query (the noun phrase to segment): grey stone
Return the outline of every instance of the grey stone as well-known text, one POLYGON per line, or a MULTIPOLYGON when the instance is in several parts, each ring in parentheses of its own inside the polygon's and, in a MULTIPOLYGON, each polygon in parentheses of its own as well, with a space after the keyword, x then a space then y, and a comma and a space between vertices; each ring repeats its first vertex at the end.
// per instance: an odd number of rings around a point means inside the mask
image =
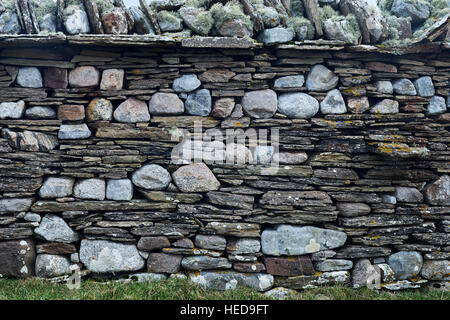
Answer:
POLYGON ((242 100, 242 107, 245 113, 249 116, 255 118, 268 118, 272 117, 275 113, 277 109, 277 96, 274 91, 269 89, 263 90, 258 90, 246 92, 242 100))
POLYGON ((318 262, 317 261, 314 265, 315 270, 322 272, 337 271, 348 270, 352 269, 354 263, 350 260, 338 259, 326 259, 326 260, 318 262))
POLYGON ((219 98, 214 104, 212 115, 213 117, 226 118, 230 116, 235 106, 235 102, 233 98, 219 98))
POLYGON ((226 246, 226 241, 225 237, 216 235, 202 235, 200 234, 195 236, 195 245, 200 248, 212 250, 218 250, 220 251, 225 250, 226 246))
POLYGON ((369 286, 375 283, 373 281, 381 280, 381 275, 380 271, 375 268, 368 259, 359 259, 354 265, 351 275, 353 288, 357 288, 369 286))
POLYGON ((47 177, 39 191, 39 196, 42 198, 61 198, 73 195, 72 194, 74 182, 74 178, 68 177, 47 177))
POLYGON ((233 290, 240 286, 249 287, 259 291, 265 291, 269 289, 273 286, 274 279, 272 275, 260 273, 240 273, 232 271, 225 272, 219 271, 203 271, 199 272, 189 272, 189 280, 201 286, 205 289, 216 290, 233 290))
POLYGON ((132 181, 134 185, 149 190, 162 190, 166 189, 171 181, 171 177, 169 172, 164 168, 158 165, 154 164, 148 164, 150 165, 145 165, 133 173, 132 177, 132 181))
POLYGON ((213 25, 214 24, 204 23, 204 17, 207 13, 203 9, 186 6, 183 6, 178 12, 181 16, 185 25, 197 34, 203 36, 207 36, 213 25))
POLYGON ((190 115, 204 116, 208 116, 211 112, 212 106, 212 101, 210 91, 207 89, 200 89, 189 94, 189 95, 185 103, 185 112, 190 115))
POLYGON ((43 84, 42 76, 38 68, 34 67, 25 67, 23 68, 19 68, 19 72, 16 79, 17 83, 18 84, 22 87, 31 88, 41 88, 43 84))
POLYGON ((106 198, 111 200, 122 201, 130 201, 133 197, 133 185, 130 179, 111 179, 107 181, 106 192, 106 198))
POLYGON ((38 236, 48 241, 57 242, 67 243, 71 243, 79 240, 79 235, 70 228, 68 224, 64 220, 64 219, 54 214, 46 214, 42 219, 38 227, 34 229, 34 233, 38 236))
POLYGON ((20 240, 6 241, 0 241, 0 277, 28 277, 34 275, 35 261, 36 256, 34 243, 31 240, 25 239, 20 240))
POLYGON ((173 32, 182 31, 183 29, 182 19, 181 19, 174 14, 170 13, 165 13, 167 14, 158 14, 157 17, 159 26, 161 31, 164 32, 173 32))
POLYGON ((255 148, 252 155, 253 155, 253 159, 254 163, 261 164, 269 164, 271 161, 272 157, 274 153, 274 146, 269 146, 259 145, 255 147, 255 148))
POLYGON ((259 35, 257 39, 260 42, 267 46, 284 43, 288 42, 293 40, 294 36, 294 32, 290 29, 280 28, 282 27, 275 27, 277 28, 264 29, 259 35))
POLYGON ((73 193, 74 197, 82 199, 99 200, 105 200, 105 192, 106 187, 105 180, 96 178, 90 178, 88 179, 84 179, 77 181, 74 187, 73 193))
POLYGON ((33 199, 31 198, 6 198, 4 199, 0 199, 0 215, 7 213, 24 212, 28 211, 33 203, 33 199))
POLYGON ((339 211, 339 215, 341 216, 348 217, 353 217, 365 215, 369 214, 371 211, 371 207, 364 203, 343 202, 339 202, 335 205, 339 211))
POLYGON ((59 144, 58 139, 54 136, 45 134, 40 132, 30 131, 26 130, 22 132, 18 132, 12 131, 8 129, 2 129, 2 136, 7 139, 9 144, 16 149, 26 151, 32 151, 36 152, 39 151, 48 152, 56 148, 59 144))
POLYGON ((54 13, 47 13, 47 14, 43 16, 42 20, 39 26, 42 33, 43 30, 44 31, 51 33, 55 33, 56 31, 56 18, 54 13))
POLYGON ((162 253, 150 253, 147 262, 147 267, 148 271, 152 272, 163 273, 175 273, 179 272, 182 259, 182 255, 177 255, 162 253))
POLYGON ((391 7, 390 11, 395 15, 399 17, 411 18, 411 22, 414 24, 420 23, 426 20, 430 15, 430 9, 429 4, 420 1, 414 0, 394 0, 391 7))
POLYGON ((102 273, 128 271, 136 271, 141 269, 145 266, 145 262, 140 255, 135 245, 131 245, 101 240, 82 240, 80 248, 80 261, 91 271, 97 273, 102 273))
POLYGON ((157 115, 175 115, 184 113, 184 104, 176 94, 170 93, 166 93, 158 92, 153 95, 149 103, 149 113, 157 115))
POLYGON ((43 278, 51 278, 71 274, 70 263, 69 259, 65 256, 44 254, 39 254, 36 258, 35 268, 36 276, 43 278))
POLYGON ((332 250, 323 250, 325 251, 321 251, 314 253, 313 253, 310 255, 311 259, 311 261, 316 262, 323 261, 329 258, 333 258, 336 254, 336 252, 332 250))
POLYGON ((352 28, 348 19, 343 18, 341 19, 328 19, 323 22, 323 29, 327 37, 326 39, 343 41, 349 44, 355 45, 359 45, 359 37, 352 32, 352 28))
POLYGON ((395 273, 395 277, 399 280, 406 280, 414 277, 418 275, 422 267, 423 262, 423 258, 419 252, 400 251, 396 253, 389 256, 388 261, 389 265, 395 273))
POLYGON ((331 90, 335 88, 339 82, 339 78, 330 70, 324 66, 319 64, 312 67, 309 74, 308 74, 306 82, 306 86, 309 91, 315 91, 322 92, 331 90))
POLYGON ((244 23, 241 19, 228 19, 223 22, 221 26, 217 29, 217 32, 220 36, 225 37, 250 37, 253 35, 252 28, 250 31, 249 29, 244 23))
POLYGON ((35 120, 42 119, 52 119, 56 118, 56 113, 53 108, 45 106, 34 106, 36 107, 27 108, 25 111, 25 117, 29 119, 35 120))
POLYGON ((66 140, 66 139, 70 140, 71 139, 86 139, 90 137, 91 136, 91 132, 86 124, 82 123, 84 124, 69 125, 65 124, 61 125, 59 130, 58 133, 58 139, 66 140))
POLYGON ((89 20, 86 12, 77 5, 70 5, 64 10, 63 19, 65 28, 68 33, 72 35, 89 33, 90 29, 89 20))
POLYGON ((274 84, 274 88, 299 88, 303 86, 305 81, 305 79, 303 75, 294 75, 292 76, 287 76, 281 77, 275 80, 274 84))
POLYGON ((383 195, 382 199, 383 201, 383 203, 396 204, 397 202, 397 198, 396 200, 395 196, 387 195, 383 195))
POLYGON ((241 238, 237 239, 233 239, 227 242, 227 252, 234 254, 252 254, 257 253, 259 252, 261 248, 261 244, 259 240, 258 239, 250 238, 241 238))
POLYGON ((422 267, 420 274, 423 278, 430 280, 450 280, 450 261, 448 260, 427 260, 429 261, 425 261, 422 267))
POLYGON ((423 196, 421 192, 415 188, 407 187, 396 187, 395 196, 397 200, 397 201, 401 202, 418 203, 422 203, 423 201, 423 196))
POLYGON ((298 293, 294 290, 282 287, 277 287, 266 292, 263 294, 273 299, 278 300, 283 300, 290 299, 298 293))
POLYGON ((415 87, 411 80, 407 79, 399 79, 393 83, 393 88, 396 94, 405 95, 409 95, 413 96, 417 94, 416 88, 415 87))
POLYGON ((432 97, 427 107, 427 114, 432 115, 439 115, 437 114, 445 113, 447 110, 446 102, 444 98, 443 97, 435 96, 433 97, 432 97))
POLYGON ((188 93, 193 91, 197 89, 201 84, 201 83, 196 74, 186 74, 174 80, 173 85, 173 89, 175 92, 184 93, 188 93))
POLYGON ((307 94, 303 93, 284 93, 279 96, 278 101, 278 111, 283 114, 290 118, 299 119, 307 119, 313 117, 319 110, 319 102, 313 97, 307 94))
POLYGON ((280 23, 280 18, 278 13, 276 9, 274 8, 263 5, 264 4, 255 3, 254 5, 257 10, 260 14, 266 28, 273 28, 279 25, 280 23))
POLYGON ((383 289, 394 291, 404 290, 411 289, 417 289, 421 288, 422 285, 428 282, 428 280, 417 280, 413 281, 403 280, 402 281, 398 281, 390 283, 384 284, 383 285, 383 289))
POLYGON ((8 12, 10 11, 4 11, 0 16, 0 34, 18 34, 21 32, 21 28, 18 16, 16 13, 8 12))
POLYGON ((30 212, 26 213, 23 219, 26 221, 31 222, 39 222, 41 221, 41 217, 40 215, 36 213, 35 213, 30 212))
POLYGON ((121 122, 127 123, 148 122, 150 119, 149 109, 147 105, 144 101, 131 97, 125 101, 120 104, 118 108, 114 111, 113 115, 115 120, 121 122))
POLYGON ((419 96, 424 97, 431 97, 435 95, 435 90, 432 79, 430 76, 424 76, 414 81, 414 83, 415 87, 419 96))
POLYGON ((328 92, 325 98, 321 103, 320 101, 320 110, 322 114, 339 114, 346 113, 347 110, 344 99, 343 99, 342 95, 338 89, 335 89, 328 92))
POLYGON ((443 175, 437 180, 431 183, 425 187, 423 191, 425 196, 426 201, 430 204, 434 205, 438 205, 449 206, 450 204, 450 175, 443 175))
POLYGON ((219 258, 207 256, 194 256, 184 257, 181 262, 184 269, 189 270, 198 270, 196 271, 205 270, 209 270, 230 269, 233 265, 225 258, 219 258))
POLYGON ((155 34, 155 32, 152 25, 150 21, 144 13, 136 6, 131 6, 129 10, 135 22, 134 27, 134 31, 138 34, 142 35, 151 34, 151 35, 155 34))
POLYGON ((218 190, 221 185, 209 168, 205 164, 201 163, 197 163, 181 167, 172 174, 173 179, 177 187, 183 192, 206 192, 211 191, 218 190))
POLYGON ((398 113, 399 111, 399 105, 398 101, 389 99, 384 99, 371 108, 370 111, 371 113, 380 114, 389 114, 398 113))
POLYGON ((375 84, 378 92, 386 94, 393 94, 394 90, 391 81, 383 80, 381 81, 377 81, 375 84))
POLYGON ((21 100, 22 101, 14 102, 6 102, 0 103, 0 119, 20 119, 22 116, 24 112, 25 108, 25 102, 21 100))
POLYGON ((262 232, 261 239, 262 250, 264 254, 277 256, 284 255, 302 255, 317 252, 323 250, 336 248, 341 246, 345 243, 347 236, 344 232, 319 228, 310 226, 301 227, 288 225, 278 225, 274 230, 267 229, 262 232))

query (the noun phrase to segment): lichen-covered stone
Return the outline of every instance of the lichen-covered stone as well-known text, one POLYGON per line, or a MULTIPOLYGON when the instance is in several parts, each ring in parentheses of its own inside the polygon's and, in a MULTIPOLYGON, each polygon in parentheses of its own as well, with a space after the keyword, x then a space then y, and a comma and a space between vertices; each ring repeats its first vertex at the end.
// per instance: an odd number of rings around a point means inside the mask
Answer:
POLYGON ((196 256, 184 257, 181 264, 185 270, 198 270, 196 271, 205 270, 214 270, 227 269, 231 269, 232 265, 226 258, 219 258, 207 256, 196 256))
POLYGON ((450 280, 450 261, 448 260, 428 260, 426 261, 425 261, 422 267, 420 274, 423 278, 430 280, 450 280))
POLYGON ((388 261, 389 265, 395 273, 395 277, 399 280, 405 280, 410 279, 418 275, 422 267, 423 261, 422 255, 418 252, 401 251, 396 253, 389 256, 388 261))
POLYGON ((292 30, 279 27, 274 28, 264 29, 259 35, 257 39, 261 42, 268 46, 278 44, 285 43, 293 40, 294 36, 294 34, 292 30))
POLYGON ((101 20, 106 34, 128 34, 128 25, 125 13, 121 8, 115 7, 114 9, 107 12, 103 14, 101 20))
POLYGON ((380 114, 389 114, 398 113, 399 111, 399 105, 398 101, 389 99, 384 99, 380 102, 379 102, 369 110, 371 113, 380 114))
POLYGON ((21 239, 23 240, 0 241, 0 275, 3 277, 28 277, 34 275, 35 259, 36 256, 34 243, 28 239, 21 239))
POLYGON ((248 273, 248 274, 231 271, 203 271, 199 272, 189 272, 189 280, 201 286, 205 289, 216 290, 233 290, 240 286, 249 287, 259 291, 265 291, 271 288, 273 285, 274 280, 272 275, 260 273, 248 273))
POLYGON ((69 274, 72 272, 70 268, 70 262, 68 258, 64 256, 56 255, 43 254, 39 254, 36 258, 35 271, 37 277, 46 278, 52 278, 60 276, 69 274))
POLYGON ((450 205, 450 175, 443 175, 442 177, 426 186, 423 191, 425 196, 426 201, 430 204, 435 205, 441 205, 446 206, 450 205))
POLYGON ((60 242, 67 243, 71 243, 79 240, 79 235, 70 228, 64 220, 64 219, 56 215, 52 214, 48 214, 43 217, 38 227, 34 229, 35 234, 40 237, 48 241, 60 242))
POLYGON ((105 200, 106 187, 105 180, 96 178, 90 178, 88 179, 84 179, 77 181, 74 187, 73 192, 74 197, 82 199, 99 200, 105 200))
POLYGON ((85 112, 86 116, 88 122, 95 121, 108 121, 112 120, 113 112, 113 107, 112 102, 104 98, 94 98, 88 105, 85 112))

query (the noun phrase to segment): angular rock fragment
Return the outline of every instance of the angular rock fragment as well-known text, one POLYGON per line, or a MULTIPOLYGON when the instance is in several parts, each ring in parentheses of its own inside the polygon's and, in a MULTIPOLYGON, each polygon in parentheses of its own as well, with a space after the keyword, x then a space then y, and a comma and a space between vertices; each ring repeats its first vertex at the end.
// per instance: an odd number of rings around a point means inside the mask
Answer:
POLYGON ((64 219, 56 215, 52 214, 48 214, 43 217, 38 227, 34 229, 34 233, 38 236, 48 241, 60 242, 67 243, 71 243, 79 240, 79 235, 70 228, 64 220, 64 219))
POLYGON ((86 124, 81 124, 77 125, 61 125, 59 130, 58 133, 58 139, 64 140, 79 139, 86 139, 90 137, 91 136, 91 132, 86 124))
POLYGON ((150 121, 150 116, 147 104, 143 101, 132 97, 125 101, 120 104, 118 108, 117 107, 113 114, 115 120, 119 122, 129 123, 146 122, 150 121))
POLYGON ((69 259, 64 256, 56 255, 43 254, 39 254, 36 258, 35 271, 37 277, 46 278, 52 278, 64 275, 71 274, 72 272, 70 268, 70 263, 69 259))
POLYGON ((202 163, 198 163, 181 167, 172 174, 174 182, 179 189, 183 192, 206 192, 211 191, 218 190, 220 186, 219 182, 211 171, 206 165, 202 163))
POLYGON ((322 65, 316 65, 311 68, 311 72, 307 75, 306 86, 309 91, 317 91, 322 92, 331 90, 335 88, 339 82, 339 78, 330 70, 326 67, 322 65))
POLYGON ((39 196, 42 198, 61 198, 71 196, 73 191, 74 179, 70 177, 47 177, 39 191, 39 196))
POLYGON ((28 277, 34 275, 35 259, 36 256, 34 244, 30 239, 23 239, 22 240, 0 241, 0 274, 4 277, 28 277))

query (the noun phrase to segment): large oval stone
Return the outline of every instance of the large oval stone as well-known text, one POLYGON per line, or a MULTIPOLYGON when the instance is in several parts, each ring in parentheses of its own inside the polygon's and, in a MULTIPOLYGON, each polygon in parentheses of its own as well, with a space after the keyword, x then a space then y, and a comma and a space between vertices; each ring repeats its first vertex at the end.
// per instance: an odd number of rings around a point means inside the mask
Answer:
POLYGON ((120 104, 118 108, 114 111, 113 115, 115 120, 121 122, 128 123, 147 122, 150 120, 150 116, 147 104, 143 101, 139 100, 135 98, 129 98, 120 104))
POLYGON ((209 168, 203 163, 198 163, 181 167, 172 174, 172 176, 177 187, 183 192, 206 192, 214 190, 218 190, 220 186, 220 182, 216 178, 209 168))
POLYGON ((79 240, 79 235, 70 228, 68 224, 64 220, 64 219, 54 214, 47 214, 42 220, 37 228, 34 229, 35 234, 44 239, 48 241, 60 242, 65 243, 69 243, 74 242, 79 240))
POLYGON ((277 109, 277 95, 273 90, 267 89, 265 90, 258 90, 254 91, 246 92, 242 100, 242 106, 246 114, 251 117, 256 118, 270 118, 276 113, 277 109))
POLYGON ((319 110, 319 102, 313 97, 307 94, 303 93, 286 93, 280 95, 278 101, 278 111, 283 114, 290 118, 299 119, 307 119, 313 117, 319 110))
POLYGON ((171 177, 169 172, 164 168, 158 165, 154 164, 150 164, 142 167, 132 174, 132 182, 137 186, 149 190, 161 190, 166 189, 171 181, 171 177))
POLYGON ((418 275, 422 267, 423 259, 420 253, 416 252, 401 251, 396 253, 389 256, 388 261, 389 265, 395 273, 395 277, 399 280, 404 280, 412 278, 418 275))
POLYGON ((192 115, 203 116, 207 116, 211 113, 212 105, 212 100, 210 92, 208 89, 201 89, 194 92, 190 93, 185 103, 185 110, 187 114, 192 115))

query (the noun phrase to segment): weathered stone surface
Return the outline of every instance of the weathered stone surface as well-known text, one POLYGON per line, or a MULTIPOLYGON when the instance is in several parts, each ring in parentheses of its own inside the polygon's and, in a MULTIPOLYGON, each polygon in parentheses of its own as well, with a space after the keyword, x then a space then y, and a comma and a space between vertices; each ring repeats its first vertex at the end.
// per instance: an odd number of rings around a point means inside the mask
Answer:
POLYGON ((30 212, 27 212, 23 218, 25 221, 34 222, 40 222, 41 220, 41 216, 38 214, 30 212))
POLYGON ((306 84, 307 89, 311 91, 321 91, 319 92, 328 91, 334 89, 337 85, 340 79, 330 70, 326 67, 322 65, 316 65, 312 67, 310 72, 307 77, 306 84))
POLYGON ((195 245, 198 247, 205 249, 215 250, 219 250, 220 251, 225 250, 227 243, 226 239, 222 236, 212 235, 207 235, 197 234, 195 238, 195 245))
POLYGON ((72 195, 72 192, 74 183, 74 179, 70 177, 47 177, 39 191, 39 196, 42 198, 59 198, 66 197, 72 195))
POLYGON ((354 264, 354 268, 352 269, 351 276, 353 288, 367 287, 373 285, 373 281, 378 279, 381 280, 381 275, 379 271, 374 267, 368 259, 360 259, 354 264))
POLYGON ((370 109, 371 114, 372 113, 379 114, 391 114, 398 113, 399 111, 399 105, 398 101, 389 99, 383 99, 382 101, 378 103, 370 109))
POLYGON ((48 152, 54 149, 59 145, 58 141, 55 136, 46 134, 39 132, 26 131, 20 132, 15 132, 8 129, 2 129, 2 136, 8 140, 9 145, 16 149, 26 151, 31 151, 38 152, 36 151, 48 152))
POLYGON ((345 113, 348 111, 347 110, 344 99, 343 99, 342 95, 339 90, 335 89, 328 92, 325 98, 320 104, 320 110, 322 114, 340 114, 345 113))
POLYGON ((69 73, 69 83, 71 87, 79 88, 84 87, 96 87, 99 83, 100 77, 100 73, 95 67, 89 66, 82 66, 72 69, 69 73))
POLYGON ((248 273, 256 273, 263 272, 265 271, 265 267, 263 263, 259 262, 235 262, 233 265, 233 269, 239 272, 248 273))
POLYGON ((22 116, 25 109, 25 102, 21 100, 22 101, 14 102, 6 102, 0 103, 0 119, 20 119, 22 116))
POLYGON ((164 168, 158 165, 153 164, 149 164, 142 167, 132 174, 132 180, 133 184, 139 187, 143 188, 147 190, 162 190, 166 189, 171 181, 171 177, 169 172, 164 168))
POLYGON ((69 5, 64 11, 63 20, 64 18, 64 25, 67 32, 72 35, 79 34, 89 33, 90 31, 89 19, 86 13, 80 6, 76 5, 69 5))
POLYGON ((107 181, 106 192, 106 199, 114 200, 119 201, 130 201, 133 197, 133 185, 130 179, 111 179, 107 181))
POLYGON ((72 272, 70 268, 70 263, 69 259, 64 256, 56 255, 43 254, 39 254, 36 258, 35 271, 37 277, 46 278, 51 278, 69 274, 72 272))
POLYGON ((0 14, 0 33, 3 34, 18 34, 20 33, 22 29, 20 25, 19 19, 17 14, 13 12, 6 11, 0 14))
POLYGON ((442 205, 446 206, 450 205, 450 175, 443 175, 442 177, 426 186, 424 189, 424 193, 426 201, 430 204, 435 205, 442 205))
POLYGON ((124 70, 122 69, 105 69, 102 74, 102 78, 100 84, 100 90, 106 90, 111 91, 122 90, 123 86, 124 76, 124 70))
POLYGON ((313 117, 319 110, 319 102, 313 97, 307 94, 303 93, 286 93, 280 95, 278 101, 278 111, 283 114, 290 118, 299 119, 307 119, 313 117))
POLYGON ((389 256, 388 261, 389 265, 395 273, 395 277, 399 280, 405 280, 410 279, 418 275, 422 267, 423 259, 420 253, 416 252, 401 251, 396 253, 389 256))
POLYGON ((287 76, 281 77, 276 79, 274 83, 274 88, 299 88, 303 86, 305 82, 305 79, 303 75, 295 75, 293 76, 287 76))
POLYGON ((391 7, 390 11, 395 15, 399 17, 411 18, 411 22, 414 24, 420 23, 426 20, 430 15, 430 9, 427 3, 418 1, 408 0, 394 0, 391 7))
POLYGON ((213 204, 239 209, 245 209, 252 210, 254 203, 254 197, 252 196, 245 195, 231 194, 226 192, 222 192, 210 191, 206 195, 208 201, 213 204))
POLYGON ((204 10, 197 8, 187 6, 183 6, 178 12, 181 16, 185 25, 190 29, 199 35, 203 36, 207 36, 209 32, 212 27, 212 23, 210 24, 203 21, 206 14, 204 10))
POLYGON ((206 71, 199 75, 199 77, 200 81, 208 83, 208 82, 219 83, 225 83, 227 82, 237 74, 225 68, 213 68, 215 69, 210 69, 206 71))
POLYGON ((144 266, 144 261, 140 255, 135 245, 128 245, 102 240, 82 240, 80 248, 80 261, 91 271, 97 273, 119 272, 124 271, 136 271, 142 269, 144 266))
POLYGON ((162 253, 150 253, 149 257, 147 261, 147 268, 149 272, 164 273, 177 273, 180 269, 181 262, 182 260, 182 256, 162 253))
POLYGON ((418 203, 422 203, 423 201, 423 196, 421 192, 415 188, 405 187, 396 187, 395 196, 398 202, 403 202, 418 203))
POLYGON ((206 229, 213 230, 216 234, 221 235, 227 236, 242 237, 260 237, 260 227, 258 224, 248 223, 240 223, 218 222, 212 222, 207 224, 206 229))
POLYGON ((325 192, 315 191, 274 191, 272 190, 265 193, 261 199, 259 204, 266 205, 271 205, 278 206, 286 205, 301 206, 307 206, 313 204, 317 205, 326 206, 332 203, 331 199, 329 197, 325 192), (308 200, 310 201, 308 204, 308 200))
POLYGON ((233 98, 222 98, 217 100, 214 104, 213 110, 211 115, 214 117, 225 118, 230 116, 235 106, 235 102, 233 98))
POLYGON ((357 98, 349 98, 347 104, 348 109, 351 113, 355 113, 358 114, 363 113, 370 109, 370 106, 369 101, 367 97, 361 97, 357 98))
POLYGON ((328 272, 320 273, 317 275, 304 275, 289 277, 276 277, 274 284, 276 286, 281 286, 293 289, 306 289, 315 288, 320 286, 343 285, 349 282, 350 278, 350 273, 346 271, 335 271, 333 272, 328 272))
POLYGON ((58 139, 63 139, 61 140, 70 139, 86 139, 90 137, 91 136, 91 132, 86 124, 80 124, 78 125, 61 125, 59 130, 58 133, 58 139))
POLYGON ((209 270, 230 269, 233 265, 225 258, 219 258, 207 256, 204 256, 196 256, 184 257, 181 263, 184 269, 189 270, 209 270))
POLYGON ((430 115, 436 115, 441 114, 446 112, 447 108, 445 100, 443 97, 435 96, 431 98, 430 102, 427 107, 427 113, 430 115))
POLYGON ((312 263, 309 257, 301 256, 297 257, 282 258, 278 257, 265 257, 263 258, 266 270, 269 274, 281 276, 313 275, 315 272, 312 263))
POLYGON ((106 34, 128 34, 128 25, 125 13, 121 8, 116 7, 112 10, 107 12, 102 15, 102 23, 106 34))
POLYGON ((238 239, 232 239, 228 241, 227 246, 226 248, 227 252, 235 254, 252 254, 257 253, 260 251, 261 247, 260 241, 258 239, 246 238, 242 238, 238 239))
POLYGON ((360 35, 356 34, 353 32, 349 21, 345 19, 339 19, 341 20, 333 19, 328 19, 323 22, 323 28, 326 35, 327 39, 344 41, 349 44, 355 45, 359 44, 360 35))
POLYGON ((206 192, 211 191, 218 190, 221 185, 209 168, 205 164, 201 163, 196 163, 198 164, 194 164, 181 167, 172 174, 174 182, 179 189, 183 192, 206 192))
POLYGON ((150 121, 150 116, 149 111, 147 105, 144 101, 131 97, 126 100, 120 104, 118 108, 117 107, 113 114, 115 120, 119 122, 129 123, 146 122, 150 121))
POLYGON ((316 252, 323 250, 336 248, 342 246, 345 242, 348 236, 343 232, 324 229, 309 226, 305 227, 300 227, 288 225, 281 225, 272 230, 268 229, 264 230, 261 236, 261 240, 262 250, 264 254, 277 256, 284 255, 301 255, 316 252))
POLYGON ((212 103, 211 95, 210 90, 206 89, 200 89, 189 94, 189 95, 185 103, 185 112, 190 115, 207 116, 211 113, 212 103))
POLYGON ((285 43, 293 40, 294 36, 294 32, 292 30, 278 27, 275 28, 265 29, 259 34, 257 40, 268 46, 283 43, 285 43))
POLYGON ((372 61, 365 64, 365 68, 366 68, 372 71, 383 72, 393 73, 397 73, 398 72, 397 67, 391 64, 389 64, 381 62, 376 61, 372 61))
POLYGON ((34 243, 30 240, 24 239, 22 240, 4 241, 0 242, 0 275, 3 277, 28 277, 34 275, 35 255, 36 257, 34 243))
POLYGON ((218 32, 218 34, 224 37, 251 37, 252 33, 248 28, 243 22, 241 19, 232 19, 224 21, 224 22, 220 27, 217 32, 218 32))
POLYGON ((154 94, 151 99, 149 103, 149 110, 150 114, 161 115, 175 115, 184 113, 184 103, 179 98, 176 94, 170 93, 163 93, 159 92, 154 94))
POLYGON ((42 20, 39 25, 40 31, 43 32, 55 33, 57 31, 56 20, 55 14, 51 13, 48 13, 42 17, 42 20))
POLYGON ((105 198, 106 187, 105 180, 96 178, 91 178, 89 179, 84 179, 77 181, 74 186, 73 193, 74 197, 82 199, 99 200, 104 200, 105 198))
POLYGON ((413 83, 408 79, 402 79, 395 81, 393 84, 393 88, 396 94, 407 95, 411 95, 413 96, 417 94, 417 92, 413 83))
POLYGON ((83 105, 60 105, 58 108, 58 119, 64 121, 74 121, 83 120, 85 117, 85 109, 83 105))
POLYGON ((294 290, 281 287, 277 287, 266 292, 264 294, 272 299, 277 300, 288 300, 295 296, 297 293, 298 292, 294 290))
POLYGON ((393 94, 394 90, 393 86, 391 81, 383 80, 379 81, 378 81, 375 83, 377 91, 381 93, 388 94, 393 94))
POLYGON ((155 32, 152 25, 150 21, 147 17, 140 9, 137 5, 139 4, 137 2, 136 5, 130 7, 129 10, 133 18, 135 23, 134 26, 134 30, 137 34, 142 35, 146 35, 148 34, 153 35, 156 33, 155 32))
POLYGON ((193 91, 197 89, 201 84, 201 83, 196 74, 186 74, 174 80, 173 85, 172 87, 174 91, 181 93, 188 93, 193 91))
POLYGON ((55 255, 72 254, 78 251, 77 250, 75 246, 76 245, 71 244, 55 242, 46 242, 48 243, 43 243, 36 246, 36 251, 38 254, 42 253, 55 255))
POLYGON ((414 84, 416 89, 419 96, 424 97, 431 97, 435 95, 435 90, 432 79, 430 76, 423 76, 414 81, 414 84))
POLYGON ((352 269, 354 263, 350 260, 338 259, 326 259, 326 260, 318 262, 317 261, 314 265, 315 270, 322 272, 339 271, 348 270, 352 269))
POLYGON ((339 211, 339 215, 341 216, 348 217, 352 217, 366 215, 370 213, 371 211, 371 207, 364 203, 356 203, 348 202, 350 203, 343 202, 339 202, 335 205, 339 211))
POLYGON ((161 249, 170 246, 170 242, 166 236, 158 236, 154 237, 142 237, 139 241, 137 245, 137 248, 142 251, 151 251, 157 249, 161 249))
POLYGON ((52 119, 56 118, 56 113, 53 108, 49 107, 41 106, 37 106, 35 107, 27 108, 25 111, 25 117, 29 119, 35 120, 52 119))
POLYGON ((4 199, 0 199, 0 215, 2 214, 18 212, 28 211, 33 203, 33 199, 31 198, 12 198, 10 199, 6 198, 4 199))
POLYGON ((50 67, 52 68, 48 68, 44 69, 43 76, 43 83, 44 87, 46 87, 56 89, 66 89, 68 85, 68 74, 67 69, 58 68, 50 67))
POLYGON ((174 248, 175 247, 178 248, 182 248, 193 249, 194 247, 194 243, 188 238, 184 237, 176 241, 172 244, 174 248))
POLYGON ((274 280, 272 275, 257 273, 251 273, 247 274, 230 271, 203 271, 201 272, 193 272, 189 273, 189 280, 201 286, 206 289, 215 290, 232 290, 237 288, 237 286, 243 286, 252 288, 259 291, 265 291, 271 288, 274 280))
POLYGON ((43 217, 38 227, 34 229, 35 234, 40 237, 48 241, 60 242, 67 243, 71 243, 79 240, 78 234, 71 229, 64 220, 64 219, 56 215, 52 214, 48 214, 43 217))
POLYGON ((180 18, 175 14, 166 11, 164 14, 157 14, 158 23, 160 28, 162 32, 173 32, 182 31, 183 29, 182 19, 180 18))
POLYGON ((420 274, 423 278, 430 280, 450 280, 450 264, 449 260, 428 260, 426 261, 425 261, 422 267, 420 274))
POLYGON ((262 118, 269 118, 274 115, 277 109, 277 94, 272 90, 268 89, 266 90, 258 90, 245 93, 245 94, 242 100, 242 106, 244 111, 247 115, 257 119, 262 118))
POLYGON ((38 68, 34 67, 26 67, 22 68, 19 68, 19 70, 16 81, 18 85, 22 87, 29 88, 38 88, 42 87, 43 83, 43 81, 42 76, 38 68))
POLYGON ((97 121, 108 121, 112 120, 113 111, 113 107, 112 102, 108 100, 103 98, 94 98, 89 104, 86 109, 86 118, 88 122, 97 121))

